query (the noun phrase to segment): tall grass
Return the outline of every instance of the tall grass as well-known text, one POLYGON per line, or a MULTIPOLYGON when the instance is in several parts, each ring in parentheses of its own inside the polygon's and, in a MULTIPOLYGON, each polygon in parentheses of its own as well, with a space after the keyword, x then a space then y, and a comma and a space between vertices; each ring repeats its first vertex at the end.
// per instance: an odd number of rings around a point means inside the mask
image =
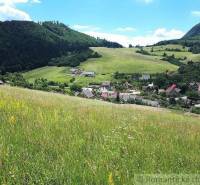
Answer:
POLYGON ((130 185, 134 184, 133 180, 134 174, 143 173, 147 174, 158 173, 164 174, 177 173, 200 173, 200 117, 182 115, 164 110, 152 108, 147 108, 139 106, 125 106, 115 105, 98 101, 91 101, 78 98, 55 94, 8 87, 0 87, 0 184, 76 184, 98 185, 105 184, 125 184, 130 185))

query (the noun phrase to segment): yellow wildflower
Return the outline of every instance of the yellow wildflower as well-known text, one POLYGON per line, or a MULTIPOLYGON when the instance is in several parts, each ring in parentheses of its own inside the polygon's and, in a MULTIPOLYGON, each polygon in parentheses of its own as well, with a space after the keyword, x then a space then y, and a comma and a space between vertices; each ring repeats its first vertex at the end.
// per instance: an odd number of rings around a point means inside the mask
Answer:
POLYGON ((114 185, 114 182, 112 173, 109 174, 108 183, 110 185, 114 185))
POLYGON ((11 116, 9 120, 10 125, 11 124, 15 124, 16 122, 16 118, 13 116, 11 116))

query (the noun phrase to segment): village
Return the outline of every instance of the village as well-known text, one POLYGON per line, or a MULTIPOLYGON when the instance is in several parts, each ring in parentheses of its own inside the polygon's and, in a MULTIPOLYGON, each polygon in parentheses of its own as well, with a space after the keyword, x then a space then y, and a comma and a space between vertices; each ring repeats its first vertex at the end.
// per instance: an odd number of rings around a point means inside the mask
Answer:
MULTIPOLYGON (((164 85, 162 83, 168 80, 164 78, 160 86, 156 81, 160 81, 161 76, 152 74, 125 74, 115 73, 113 77, 112 81, 104 81, 100 83, 90 83, 86 86, 79 86, 73 81, 71 84, 54 82, 46 79, 36 79, 34 83, 30 83, 25 80, 21 75, 17 74, 11 74, 6 77, 5 80, 0 80, 0 86, 4 85, 5 83, 12 86, 19 86, 31 89, 41 90, 48 91, 82 97, 90 99, 95 99, 103 101, 108 101, 113 103, 126 104, 135 104, 156 107, 162 107, 196 113, 200 114, 200 82, 193 81, 186 83, 182 86, 175 82, 178 80, 172 80, 164 85)), ((93 71, 84 71, 78 68, 70 68, 70 75, 74 78, 80 76, 84 78, 95 78, 97 74, 93 71)), ((160 74, 164 76, 166 74, 160 74)))
MULTIPOLYGON (((188 96, 182 93, 182 89, 178 88, 176 82, 170 85, 165 88, 161 89, 153 83, 153 77, 149 74, 141 74, 138 78, 134 78, 135 81, 141 82, 142 87, 134 86, 127 81, 120 85, 124 88, 120 89, 116 88, 116 84, 115 84, 110 81, 106 81, 99 84, 91 84, 86 87, 83 87, 81 92, 74 92, 75 95, 93 99, 99 99, 104 101, 108 101, 121 103, 126 104, 126 103, 133 104, 137 104, 150 106, 155 107, 170 107, 179 105, 179 106, 189 110, 193 108, 200 109, 200 99, 192 96, 188 96)), ((78 75, 86 77, 95 78, 95 72, 89 71, 82 71, 79 69, 73 68, 70 70, 73 77, 78 75)), ((200 82, 191 82, 187 84, 187 88, 193 92, 195 92, 200 96, 200 82)))

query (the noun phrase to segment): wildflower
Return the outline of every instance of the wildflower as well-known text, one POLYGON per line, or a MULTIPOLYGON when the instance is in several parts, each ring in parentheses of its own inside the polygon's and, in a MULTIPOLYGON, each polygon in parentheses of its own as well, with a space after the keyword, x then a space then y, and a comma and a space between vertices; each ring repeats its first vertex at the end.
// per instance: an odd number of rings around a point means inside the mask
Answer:
POLYGON ((16 122, 16 118, 13 116, 11 116, 9 120, 10 125, 11 124, 15 124, 16 122))
POLYGON ((109 174, 108 183, 110 185, 114 185, 114 182, 112 173, 109 174))

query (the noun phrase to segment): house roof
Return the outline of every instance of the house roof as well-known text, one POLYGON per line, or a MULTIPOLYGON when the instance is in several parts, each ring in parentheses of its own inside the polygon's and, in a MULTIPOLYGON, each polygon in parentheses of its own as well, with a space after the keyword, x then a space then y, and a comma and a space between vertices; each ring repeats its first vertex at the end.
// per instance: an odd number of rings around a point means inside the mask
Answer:
POLYGON ((105 86, 103 87, 107 86, 110 86, 111 84, 111 82, 110 81, 107 81, 103 82, 101 86, 105 86))
POLYGON ((94 75, 95 73, 96 72, 85 71, 81 74, 86 75, 94 75))
POLYGON ((171 86, 167 88, 166 92, 169 93, 175 90, 177 86, 178 85, 175 84, 171 85, 171 86))
POLYGON ((173 89, 178 93, 182 92, 181 91, 181 89, 177 88, 173 89))
POLYGON ((82 90, 83 96, 84 94, 87 98, 91 98, 94 97, 93 92, 92 94, 92 89, 90 88, 83 88, 82 90))

